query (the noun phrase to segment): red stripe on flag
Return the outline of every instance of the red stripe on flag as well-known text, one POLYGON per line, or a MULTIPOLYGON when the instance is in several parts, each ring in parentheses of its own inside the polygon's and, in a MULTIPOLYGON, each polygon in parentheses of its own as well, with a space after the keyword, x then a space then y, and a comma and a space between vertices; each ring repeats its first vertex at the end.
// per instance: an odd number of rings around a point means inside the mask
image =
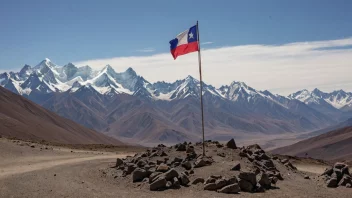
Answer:
POLYGON ((185 44, 178 46, 172 50, 171 49, 171 53, 174 59, 175 59, 179 56, 184 55, 189 53, 194 52, 199 50, 198 46, 198 42, 190 42, 192 43, 185 44))

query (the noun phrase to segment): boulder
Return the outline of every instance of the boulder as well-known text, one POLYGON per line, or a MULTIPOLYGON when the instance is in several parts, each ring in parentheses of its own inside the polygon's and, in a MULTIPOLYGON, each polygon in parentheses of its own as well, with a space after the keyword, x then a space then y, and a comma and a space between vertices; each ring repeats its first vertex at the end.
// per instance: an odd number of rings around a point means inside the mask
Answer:
POLYGON ((182 163, 182 167, 183 167, 187 170, 193 169, 192 168, 192 164, 188 161, 182 163))
POLYGON ((179 177, 179 181, 180 180, 182 185, 187 186, 188 185, 190 181, 188 177, 185 173, 181 173, 179 177))
POLYGON ((349 183, 347 185, 346 183, 346 188, 351 188, 352 185, 349 183))
POLYGON ((199 168, 207 165, 206 161, 201 158, 198 158, 194 164, 194 168, 199 168))
POLYGON ((236 171, 240 171, 241 167, 241 166, 240 162, 236 162, 234 166, 231 170, 236 171))
POLYGON ((216 154, 221 157, 225 157, 227 155, 223 152, 219 153, 216 154))
POLYGON ((232 138, 231 140, 227 142, 226 146, 228 147, 226 148, 237 149, 237 147, 234 139, 232 138))
POLYGON ((131 163, 127 163, 124 170, 124 174, 126 175, 127 174, 128 175, 132 173, 137 167, 135 164, 131 163))
POLYGON ((203 183, 206 181, 202 178, 200 177, 195 179, 190 183, 193 185, 195 185, 199 183, 203 183))
POLYGON ((332 188, 336 188, 338 184, 338 182, 337 178, 332 178, 328 180, 327 183, 327 187, 332 188))
POLYGON ((240 172, 239 177, 241 180, 245 180, 249 182, 254 186, 255 186, 257 182, 256 181, 256 174, 252 172, 240 172))
POLYGON ((117 158, 116 161, 116 165, 114 166, 118 167, 123 164, 123 160, 119 158, 117 158))
POLYGON ((163 164, 161 164, 157 167, 157 171, 160 172, 166 172, 171 168, 165 164, 161 163, 163 164))
POLYGON ((165 178, 163 177, 159 177, 157 180, 150 184, 150 190, 153 191, 154 191, 166 188, 166 184, 167 182, 165 178))
POLYGON ((212 191, 216 191, 217 189, 217 185, 214 183, 209 183, 204 186, 204 190, 212 191))
POLYGON ((134 170, 132 174, 132 178, 133 182, 137 182, 142 181, 146 176, 147 178, 147 173, 144 169, 138 168, 134 170))
POLYGON ((253 190, 253 184, 252 186, 251 182, 245 181, 247 180, 240 179, 238 184, 241 190, 241 191, 248 192, 252 192, 253 190))
POLYGON ((220 193, 224 193, 231 194, 240 192, 240 189, 239 184, 235 183, 237 184, 231 184, 224 187, 217 191, 220 193))
POLYGON ((310 179, 310 178, 307 174, 306 176, 305 174, 304 179, 310 179))
POLYGON ((261 184, 257 183, 255 187, 255 192, 265 192, 265 189, 261 184))

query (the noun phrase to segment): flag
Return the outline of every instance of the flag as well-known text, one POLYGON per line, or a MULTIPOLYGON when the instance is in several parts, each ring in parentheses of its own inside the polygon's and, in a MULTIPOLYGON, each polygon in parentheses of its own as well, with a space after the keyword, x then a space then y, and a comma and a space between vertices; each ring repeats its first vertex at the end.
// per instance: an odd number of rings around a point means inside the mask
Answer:
POLYGON ((170 43, 170 47, 171 53, 174 59, 175 59, 179 56, 193 52, 198 51, 199 51, 198 38, 197 26, 196 25, 181 33, 174 39, 169 42, 170 43))

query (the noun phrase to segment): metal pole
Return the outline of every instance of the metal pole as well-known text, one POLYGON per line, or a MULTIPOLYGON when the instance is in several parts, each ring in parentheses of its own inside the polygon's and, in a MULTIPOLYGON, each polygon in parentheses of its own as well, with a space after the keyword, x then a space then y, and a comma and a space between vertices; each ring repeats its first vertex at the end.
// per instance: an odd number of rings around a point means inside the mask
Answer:
POLYGON ((199 65, 200 83, 200 90, 201 108, 202 123, 202 127, 203 145, 203 156, 205 156, 205 144, 204 127, 204 116, 203 101, 202 92, 203 94, 203 89, 202 82, 203 84, 202 77, 201 60, 200 38, 199 35, 199 25, 197 20, 197 30, 198 48, 198 57, 199 65))

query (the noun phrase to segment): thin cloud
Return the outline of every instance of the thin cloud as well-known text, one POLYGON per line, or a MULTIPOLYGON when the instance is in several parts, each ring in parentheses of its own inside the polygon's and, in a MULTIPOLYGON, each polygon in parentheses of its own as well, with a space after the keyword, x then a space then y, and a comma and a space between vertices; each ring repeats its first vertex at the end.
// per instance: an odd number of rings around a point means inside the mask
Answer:
MULTIPOLYGON (((202 51, 203 80, 207 83, 218 87, 225 84, 230 84, 233 80, 246 82, 248 85, 261 90, 268 90, 285 95, 304 88, 312 89, 317 87, 325 91, 330 91, 338 89, 343 89, 346 91, 352 91, 352 86, 350 78, 352 71, 351 63, 352 49, 343 47, 352 45, 352 37, 347 39, 289 43, 281 45, 250 45, 232 46, 206 49, 202 51), (325 48, 337 48, 339 49, 321 50, 325 48)), ((171 82, 185 77, 190 74, 195 77, 199 77, 197 53, 182 56, 174 60, 169 53, 163 53, 147 56, 115 57, 106 59, 88 60, 74 63, 80 65, 89 65, 94 68, 99 69, 109 64, 118 72, 123 71, 129 67, 134 68, 138 74, 143 76, 151 82, 162 81, 162 80, 171 82)))
POLYGON ((153 48, 143 48, 145 49, 135 50, 138 52, 153 52, 156 50, 153 48))
POLYGON ((215 43, 213 42, 203 42, 205 43, 201 43, 201 45, 209 45, 215 43))

